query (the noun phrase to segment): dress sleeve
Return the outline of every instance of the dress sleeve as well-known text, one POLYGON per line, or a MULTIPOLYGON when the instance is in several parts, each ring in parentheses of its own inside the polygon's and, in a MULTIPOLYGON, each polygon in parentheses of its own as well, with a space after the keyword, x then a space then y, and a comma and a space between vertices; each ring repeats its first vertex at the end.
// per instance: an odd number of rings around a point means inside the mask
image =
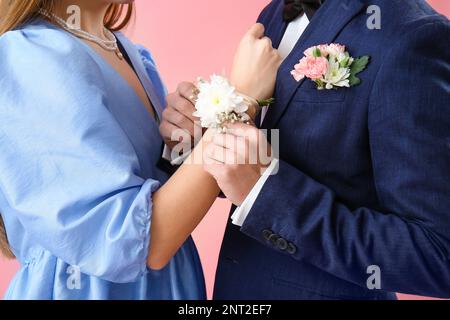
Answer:
POLYGON ((88 54, 74 48, 58 38, 63 36, 55 33, 52 37, 55 45, 47 46, 41 38, 15 30, 0 39, 0 173, 0 189, 9 206, 7 210, 16 216, 24 226, 28 237, 66 263, 78 266, 83 273, 116 283, 126 283, 135 281, 147 272, 146 263, 150 238, 150 226, 152 207, 152 195, 159 187, 159 181, 143 178, 137 156, 131 143, 108 109, 106 92, 101 86, 102 81, 99 68, 88 54), (69 51, 76 59, 66 59, 69 51))

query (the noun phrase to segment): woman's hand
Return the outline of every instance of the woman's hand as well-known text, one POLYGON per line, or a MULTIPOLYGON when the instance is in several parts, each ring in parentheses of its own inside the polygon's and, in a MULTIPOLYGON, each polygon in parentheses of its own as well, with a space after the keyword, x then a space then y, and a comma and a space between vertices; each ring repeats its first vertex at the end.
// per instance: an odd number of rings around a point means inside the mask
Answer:
POLYGON ((267 37, 264 37, 264 26, 261 24, 255 24, 243 37, 238 48, 235 56, 231 74, 230 81, 236 88, 240 92, 257 100, 262 100, 272 98, 274 90, 277 72, 281 64, 282 60, 276 49, 273 49, 271 40, 267 37))

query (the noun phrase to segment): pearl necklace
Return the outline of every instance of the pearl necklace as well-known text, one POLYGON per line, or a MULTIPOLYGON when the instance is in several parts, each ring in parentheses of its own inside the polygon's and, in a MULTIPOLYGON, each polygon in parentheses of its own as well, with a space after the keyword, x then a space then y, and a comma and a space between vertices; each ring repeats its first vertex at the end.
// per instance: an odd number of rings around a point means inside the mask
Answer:
POLYGON ((68 23, 61 18, 52 13, 46 11, 41 9, 39 12, 42 15, 50 19, 55 21, 58 25, 66 31, 74 35, 79 38, 98 44, 103 49, 108 51, 115 52, 117 56, 122 61, 124 57, 119 48, 117 43, 117 39, 111 31, 104 27, 104 32, 108 40, 105 40, 85 31, 71 27, 68 23))

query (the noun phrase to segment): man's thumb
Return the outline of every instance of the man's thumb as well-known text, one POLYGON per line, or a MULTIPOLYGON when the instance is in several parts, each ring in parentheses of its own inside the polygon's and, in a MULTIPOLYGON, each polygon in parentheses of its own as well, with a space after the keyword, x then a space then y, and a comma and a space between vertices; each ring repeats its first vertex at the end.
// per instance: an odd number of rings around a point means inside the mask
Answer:
POLYGON ((248 35, 256 39, 259 39, 263 37, 264 35, 265 30, 264 26, 260 23, 257 23, 251 27, 247 33, 247 35, 248 35))

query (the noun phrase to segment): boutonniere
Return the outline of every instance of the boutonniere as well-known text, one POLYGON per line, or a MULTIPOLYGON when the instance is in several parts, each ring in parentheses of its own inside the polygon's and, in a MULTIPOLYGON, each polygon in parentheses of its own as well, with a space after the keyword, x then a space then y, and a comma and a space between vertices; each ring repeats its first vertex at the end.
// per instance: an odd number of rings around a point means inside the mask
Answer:
POLYGON ((304 56, 294 68, 291 73, 296 81, 298 82, 305 78, 305 77, 315 82, 318 90, 327 89, 334 89, 359 85, 362 81, 356 75, 365 70, 370 60, 370 56, 365 56, 358 58, 352 58, 344 45, 334 44, 327 44, 311 47, 304 52, 304 56))

